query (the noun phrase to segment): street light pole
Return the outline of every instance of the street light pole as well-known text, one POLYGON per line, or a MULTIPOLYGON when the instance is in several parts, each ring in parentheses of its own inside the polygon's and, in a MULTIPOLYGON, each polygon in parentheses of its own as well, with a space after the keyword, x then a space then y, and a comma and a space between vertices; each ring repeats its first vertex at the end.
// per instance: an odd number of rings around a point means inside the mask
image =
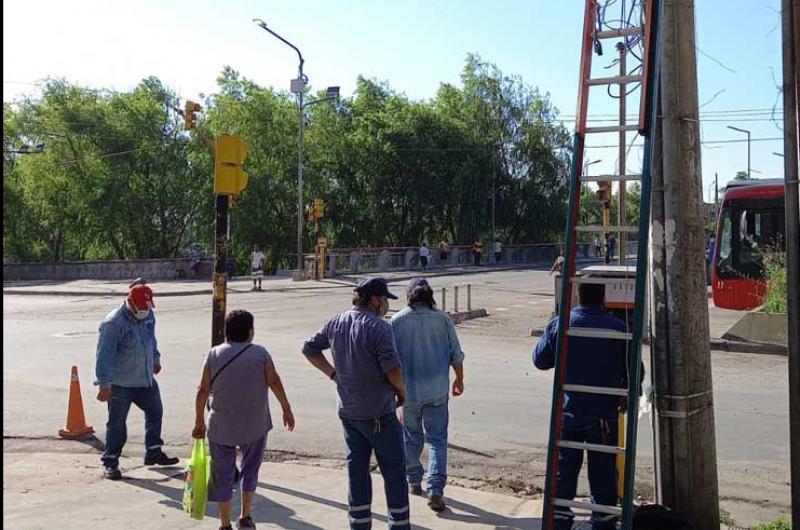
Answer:
POLYGON ((252 19, 257 25, 277 38, 296 51, 299 59, 298 78, 291 81, 291 91, 297 94, 298 104, 298 193, 297 216, 297 268, 298 274, 302 271, 303 265, 302 245, 303 225, 304 221, 303 214, 303 165, 304 161, 303 148, 304 127, 303 110, 303 94, 308 80, 303 71, 304 60, 300 51, 296 46, 269 28, 264 21, 257 19, 252 19))
POLYGON ((732 126, 727 126, 727 128, 740 132, 747 134, 747 171, 748 179, 752 178, 751 177, 751 131, 732 126))

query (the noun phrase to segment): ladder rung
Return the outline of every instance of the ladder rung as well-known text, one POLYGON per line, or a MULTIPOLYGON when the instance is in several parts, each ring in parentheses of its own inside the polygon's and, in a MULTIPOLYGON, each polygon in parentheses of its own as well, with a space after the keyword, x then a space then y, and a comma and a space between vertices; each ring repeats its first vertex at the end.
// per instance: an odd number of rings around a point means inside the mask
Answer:
POLYGON ((574 284, 600 284, 610 286, 612 285, 625 287, 630 285, 630 281, 635 279, 635 272, 632 272, 630 278, 620 277, 609 277, 587 276, 582 275, 580 276, 573 276, 570 281, 574 284))
POLYGON ((605 227, 601 225, 584 225, 580 226, 576 226, 575 230, 579 232, 604 232, 613 233, 617 232, 634 233, 638 232, 638 227, 634 226, 609 226, 605 227))
POLYGON ((622 510, 620 507, 603 505, 586 502, 571 501, 563 499, 553 498, 551 503, 556 506, 568 507, 609 514, 618 516, 622 514, 622 510))
POLYGON ((567 329, 567 335, 573 337, 598 338, 609 339, 632 340, 633 336, 631 333, 622 332, 611 330, 598 328, 576 327, 571 327, 567 329))
POLYGON ((595 127, 589 127, 585 129, 585 134, 596 133, 608 133, 626 131, 638 131, 640 125, 636 124, 630 125, 622 125, 595 127))
POLYGON ((641 82, 642 80, 642 75, 627 75, 625 76, 615 76, 600 78, 588 79, 588 84, 591 86, 603 85, 618 84, 627 84, 641 82))
POLYGON ((568 449, 573 449, 614 454, 625 454, 625 449, 621 447, 572 441, 561 440, 556 444, 560 447, 568 449))
POLYGON ((628 175, 586 175, 581 177, 581 180, 589 182, 590 181, 594 182, 607 181, 636 181, 641 179, 641 174, 630 174, 628 175))
POLYGON ((627 397, 628 393, 628 389, 609 387, 601 387, 584 385, 570 384, 562 384, 562 390, 567 391, 603 395, 610 395, 627 397))
POLYGON ((642 26, 635 26, 622 29, 607 30, 601 31, 596 31, 592 34, 595 39, 602 39, 617 38, 637 35, 641 35, 643 32, 642 26))

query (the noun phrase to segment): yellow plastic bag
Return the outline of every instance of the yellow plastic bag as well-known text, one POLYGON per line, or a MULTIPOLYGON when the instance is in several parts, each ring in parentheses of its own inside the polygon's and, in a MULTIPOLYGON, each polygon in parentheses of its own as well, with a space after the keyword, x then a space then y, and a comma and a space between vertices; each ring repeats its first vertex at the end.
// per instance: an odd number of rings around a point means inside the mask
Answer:
POLYGON ((206 509, 211 460, 205 439, 194 439, 192 452, 187 462, 187 472, 183 498, 183 509, 189 516, 195 519, 202 520, 206 509))

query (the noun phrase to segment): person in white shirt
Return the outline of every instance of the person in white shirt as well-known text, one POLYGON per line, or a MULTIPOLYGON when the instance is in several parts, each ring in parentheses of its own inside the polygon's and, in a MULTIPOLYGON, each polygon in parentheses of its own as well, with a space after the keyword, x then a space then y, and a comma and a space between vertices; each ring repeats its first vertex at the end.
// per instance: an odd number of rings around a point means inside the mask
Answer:
POLYGON ((495 240, 493 244, 493 251, 495 260, 495 264, 501 263, 502 259, 502 244, 499 240, 495 240))
POLYGON ((423 271, 427 270, 430 252, 425 242, 424 241, 419 249, 419 253, 421 268, 423 271))
POLYGON ((263 268, 265 260, 265 256, 258 245, 254 245, 250 258, 251 258, 251 276, 253 283, 252 291, 262 291, 263 268))

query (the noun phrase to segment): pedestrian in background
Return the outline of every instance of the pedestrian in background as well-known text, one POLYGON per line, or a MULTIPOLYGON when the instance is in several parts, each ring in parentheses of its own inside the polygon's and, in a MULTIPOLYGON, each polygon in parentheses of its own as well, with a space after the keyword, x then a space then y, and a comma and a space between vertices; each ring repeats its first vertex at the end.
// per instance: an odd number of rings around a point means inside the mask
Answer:
POLYGON ((389 309, 388 299, 397 299, 388 289, 386 281, 382 278, 371 278, 360 282, 356 288, 351 309, 332 318, 311 338, 304 343, 303 351, 309 362, 337 384, 338 415, 343 425, 349 484, 348 505, 350 530, 366 530, 371 528, 372 483, 370 473, 370 459, 374 451, 385 485, 389 527, 394 530, 410 530, 408 488, 405 476, 406 467, 403 428, 395 413, 405 400, 403 375, 392 328, 383 318, 389 309), (322 352, 331 347, 332 366, 322 352))
POLYGON ((502 244, 500 240, 495 240, 493 244, 493 249, 495 265, 496 264, 500 263, 502 260, 502 244))
POLYGON ((424 241, 419 248, 419 254, 421 270, 426 272, 429 260, 430 251, 424 241))
POLYGON ((480 266, 483 249, 482 242, 478 239, 473 243, 472 247, 474 262, 474 266, 480 266))
POLYGON ((438 246, 439 260, 441 266, 445 266, 447 263, 450 251, 450 247, 448 243, 443 239, 438 246))
POLYGON ((429 454, 427 487, 428 505, 436 512, 446 509, 443 494, 447 476, 447 464, 449 371, 451 366, 455 374, 452 390, 453 396, 460 396, 464 390, 463 371, 463 353, 452 321, 446 313, 436 309, 433 290, 425 278, 411 279, 406 291, 408 306, 393 316, 390 322, 395 334, 395 338, 403 369, 403 378, 406 386, 407 398, 402 408, 406 453, 406 475, 412 494, 422 495, 423 468, 420 459, 425 440, 429 443, 429 454))
POLYGON ((234 310, 227 314, 225 321, 226 342, 212 348, 206 357, 195 401, 195 425, 192 432, 193 438, 203 438, 208 434, 211 458, 211 473, 208 500, 218 502, 221 530, 231 530, 231 505, 234 485, 241 478, 241 511, 236 525, 239 530, 256 528, 251 515, 251 505, 266 444, 268 432, 273 428, 268 399, 268 389, 272 390, 282 407, 284 425, 290 432, 294 428, 295 420, 283 386, 270 355, 264 347, 254 343, 254 317, 245 310, 234 310), (241 474, 236 468, 237 447, 242 456, 241 474), (208 429, 205 422, 205 408, 209 408, 208 429))
POLYGON ((609 235, 609 249, 610 259, 614 259, 614 258, 616 251, 616 239, 613 233, 609 235))
POLYGON ((594 243, 595 257, 598 258, 602 256, 602 248, 601 241, 599 235, 596 234, 594 238, 594 243))
POLYGON ((255 244, 250 256, 251 262, 251 276, 253 283, 252 291, 261 291, 262 289, 263 270, 265 259, 263 252, 261 252, 259 245, 255 244), (258 285, 256 288, 256 281, 258 285))
POLYGON ((96 379, 94 384, 99 386, 97 400, 108 403, 108 420, 106 424, 106 441, 101 459, 106 479, 117 480, 122 477, 119 467, 119 458, 127 439, 127 418, 131 404, 136 404, 145 414, 145 465, 174 465, 179 462, 179 458, 167 456, 162 450, 163 442, 161 437, 163 410, 159 387, 154 376, 161 371, 161 356, 156 341, 153 291, 138 277, 131 285, 127 296, 120 306, 107 315, 100 324, 96 356, 96 379))
POLYGON ((559 248, 559 253, 549 271, 550 277, 555 272, 561 272, 561 269, 564 262, 564 251, 563 247, 559 248))
MULTIPOLYGON (((627 389, 627 344, 624 340, 601 338, 569 337, 564 384, 627 389)), ((618 396, 566 391, 562 417, 561 440, 602 445, 617 446, 618 412, 626 409, 626 399, 618 396)), ((625 322, 604 311, 605 286, 601 284, 582 284, 578 285, 578 306, 569 313, 569 328, 587 328, 611 330, 618 332, 630 332, 625 322)), ((618 493, 617 486, 616 454, 588 450, 589 482, 592 504, 616 506, 618 493)), ((578 477, 583 461, 583 450, 560 448, 555 498, 573 500, 576 494, 578 477)), ((533 364, 542 371, 555 367, 555 353, 557 349, 558 316, 549 322, 532 355, 533 364)), ((615 516, 593 511, 591 518, 591 530, 616 530, 615 516)), ((555 508, 555 530, 568 530, 572 528, 573 514, 569 507, 555 508)))

